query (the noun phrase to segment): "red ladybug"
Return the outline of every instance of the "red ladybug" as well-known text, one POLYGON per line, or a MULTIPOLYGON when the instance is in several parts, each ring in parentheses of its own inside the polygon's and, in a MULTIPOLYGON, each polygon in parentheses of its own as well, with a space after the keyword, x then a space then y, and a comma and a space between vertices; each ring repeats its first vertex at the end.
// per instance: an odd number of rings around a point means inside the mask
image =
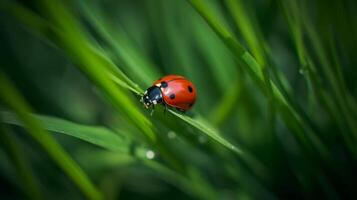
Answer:
POLYGON ((186 111, 190 109, 194 104, 196 100, 196 89, 194 85, 190 81, 183 77, 178 75, 168 75, 161 78, 154 82, 154 84, 144 92, 144 94, 141 99, 146 108, 153 106, 153 109, 156 104, 163 104, 167 109, 167 106, 173 107, 180 111, 186 111))

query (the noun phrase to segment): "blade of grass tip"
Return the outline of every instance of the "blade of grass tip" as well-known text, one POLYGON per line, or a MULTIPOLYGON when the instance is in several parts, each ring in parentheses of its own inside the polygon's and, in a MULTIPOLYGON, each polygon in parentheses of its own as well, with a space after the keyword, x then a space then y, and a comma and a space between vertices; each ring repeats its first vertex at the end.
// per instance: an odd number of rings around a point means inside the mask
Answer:
MULTIPOLYGON (((6 148, 10 158, 11 158, 15 166, 16 171, 18 172, 17 175, 19 180, 20 186, 29 199, 43 199, 43 198, 38 181, 33 173, 32 167, 29 162, 25 157, 25 153, 20 147, 19 143, 13 133, 8 130, 4 125, 0 123, 0 143, 6 148)), ((0 120, 2 119, 0 116, 0 120)))
POLYGON ((132 91, 137 94, 139 94, 143 93, 143 91, 139 86, 139 85, 134 82, 125 74, 109 59, 103 54, 103 52, 92 46, 90 46, 91 50, 97 55, 99 59, 102 59, 105 64, 104 67, 109 70, 108 73, 108 74, 114 82, 115 82, 119 85, 132 91))
MULTIPOLYGON (((65 134, 85 141, 112 151, 117 151, 127 153, 129 150, 129 145, 128 141, 124 138, 124 134, 119 135, 104 127, 96 126, 91 126, 74 123, 69 121, 54 117, 39 115, 31 114, 31 118, 32 117, 40 122, 46 130, 53 132, 65 134)), ((8 112, 0 112, 0 115, 2 122, 23 127, 24 125, 16 116, 14 113, 8 112)))
POLYGON ((188 116, 176 113, 175 111, 169 110, 169 112, 173 114, 175 116, 181 119, 192 126, 198 129, 217 142, 225 147, 239 155, 241 155, 243 152, 237 147, 229 142, 218 134, 218 131, 212 128, 213 127, 208 127, 204 125, 197 120, 193 119, 188 116))
POLYGON ((215 16, 212 15, 210 11, 205 5, 202 0, 188 0, 191 4, 206 21, 227 46, 238 61, 244 63, 247 70, 250 76, 256 83, 265 95, 269 97, 266 91, 271 91, 274 93, 272 95, 277 102, 277 107, 280 113, 285 112, 283 116, 290 115, 289 119, 294 121, 288 122, 286 118, 284 117, 283 118, 286 123, 298 123, 294 127, 298 128, 291 132, 296 135, 297 138, 304 138, 308 137, 309 141, 305 139, 301 144, 311 146, 315 146, 319 152, 319 153, 327 155, 328 154, 327 149, 319 139, 313 133, 311 136, 304 131, 303 132, 303 128, 307 128, 311 133, 312 131, 311 127, 303 121, 301 117, 290 104, 277 87, 270 79, 268 85, 265 80, 266 78, 263 72, 262 68, 253 56, 248 52, 244 48, 218 20, 215 16), (297 132, 298 129, 302 129, 297 132), (308 143, 314 143, 311 145, 308 143), (271 89, 269 88, 271 84, 271 89), (309 137, 314 137, 312 139, 309 137))
POLYGON ((256 174, 262 175, 266 174, 266 167, 253 155, 247 151, 246 150, 244 151, 231 143, 222 137, 218 130, 213 127, 207 122, 206 122, 202 119, 195 119, 191 118, 188 116, 177 113, 175 111, 169 110, 170 113, 186 122, 208 136, 221 145, 238 155, 249 167, 253 169, 256 174))
POLYGON ((111 73, 109 73, 109 76, 113 81, 114 82, 120 86, 124 88, 126 88, 135 93, 135 94, 140 96, 143 92, 144 91, 140 91, 130 86, 126 83, 113 74, 111 73))
POLYGON ((39 143, 50 156, 58 165, 68 176, 72 182, 78 186, 85 196, 89 199, 102 199, 102 195, 91 182, 87 176, 82 170, 52 137, 48 132, 43 129, 41 124, 37 120, 30 116, 31 110, 25 101, 2 72, 0 72, 0 96, 3 102, 13 110, 21 121, 23 122, 27 130, 31 137, 39 143))

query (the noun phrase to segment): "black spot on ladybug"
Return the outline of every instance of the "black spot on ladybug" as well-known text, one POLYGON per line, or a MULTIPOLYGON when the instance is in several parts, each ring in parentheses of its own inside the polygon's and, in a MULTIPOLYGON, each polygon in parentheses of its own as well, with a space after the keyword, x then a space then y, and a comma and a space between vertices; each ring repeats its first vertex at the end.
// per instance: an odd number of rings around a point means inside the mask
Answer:
POLYGON ((189 107, 192 107, 193 105, 193 103, 189 104, 189 107))
POLYGON ((164 81, 163 82, 162 80, 161 85, 160 87, 165 88, 168 86, 168 83, 164 81))
POLYGON ((193 92, 193 88, 190 86, 188 86, 188 90, 191 94, 193 92))
POLYGON ((175 94, 171 94, 169 97, 171 98, 169 99, 175 99, 175 94))

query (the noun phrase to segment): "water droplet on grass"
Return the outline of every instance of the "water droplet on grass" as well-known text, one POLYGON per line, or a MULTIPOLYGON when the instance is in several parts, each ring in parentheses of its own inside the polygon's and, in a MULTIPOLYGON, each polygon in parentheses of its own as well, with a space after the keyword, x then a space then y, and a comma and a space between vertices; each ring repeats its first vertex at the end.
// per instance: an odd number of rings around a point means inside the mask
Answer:
POLYGON ((167 133, 167 137, 170 139, 172 139, 176 138, 176 133, 174 131, 170 131, 167 133))
POLYGON ((154 159, 155 155, 155 152, 151 150, 147 150, 145 156, 146 154, 146 158, 149 159, 154 159))
POLYGON ((302 68, 299 69, 299 74, 304 75, 305 74, 305 70, 302 68))

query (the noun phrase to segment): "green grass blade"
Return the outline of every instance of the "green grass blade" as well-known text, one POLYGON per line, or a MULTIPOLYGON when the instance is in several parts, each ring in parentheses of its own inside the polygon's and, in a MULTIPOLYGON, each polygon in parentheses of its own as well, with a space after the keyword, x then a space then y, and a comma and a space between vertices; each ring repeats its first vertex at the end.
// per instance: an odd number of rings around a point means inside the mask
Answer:
POLYGON ((227 85, 231 85, 231 80, 237 79, 237 75, 239 78, 239 73, 237 72, 236 65, 233 58, 229 53, 229 51, 226 47, 215 34, 199 16, 193 14, 191 21, 191 28, 193 31, 193 40, 199 49, 200 53, 204 56, 207 61, 207 65, 215 79, 213 84, 217 85, 222 92, 226 92, 227 85))
POLYGON ((210 121, 217 126, 221 125, 230 115, 235 109, 238 100, 241 95, 242 87, 242 81, 234 81, 237 83, 233 83, 230 88, 229 87, 227 91, 219 103, 212 110, 209 116, 210 121))
POLYGON ((165 166, 153 161, 147 160, 143 162, 146 163, 144 164, 159 173, 162 177, 164 179, 168 182, 169 182, 178 187, 183 191, 184 191, 193 196, 200 199, 210 200, 213 198, 212 197, 205 193, 209 192, 209 194, 215 194, 212 196, 216 196, 216 195, 215 191, 210 188, 209 186, 205 185, 206 186, 201 186, 199 185, 201 180, 194 180, 192 175, 189 176, 191 177, 186 177, 181 175, 174 171, 173 171, 165 166), (206 189, 207 191, 204 190, 206 189))
POLYGON ((283 94, 275 84, 270 79, 266 80, 267 77, 263 74, 265 73, 262 66, 260 66, 256 59, 247 51, 244 48, 233 36, 226 27, 222 25, 219 21, 212 13, 204 3, 202 0, 188 0, 198 12, 207 22, 216 33, 222 40, 236 58, 238 62, 241 62, 245 64, 245 68, 250 76, 268 98, 273 97, 277 102, 277 107, 281 109, 278 111, 282 114, 283 118, 286 123, 295 123, 293 131, 297 139, 308 138, 303 140, 301 144, 304 145, 311 146, 312 142, 314 147, 319 148, 318 151, 322 154, 328 154, 327 149, 321 141, 317 138, 311 139, 309 134, 301 135, 306 133, 302 130, 305 128, 313 133, 311 127, 303 121, 303 119, 290 104, 287 100, 283 94), (268 95, 267 91, 273 93, 268 95), (288 119, 286 115, 290 115, 288 119))
MULTIPOLYGON (((71 58, 75 61, 77 65, 101 90, 109 100, 119 111, 123 111, 126 115, 143 133, 150 141, 154 142, 156 139, 155 133, 153 131, 153 127, 149 119, 142 114, 133 102, 129 95, 124 91, 116 86, 109 75, 113 72, 113 63, 106 57, 95 49, 92 44, 88 41, 87 36, 80 27, 80 25, 74 17, 64 5, 56 1, 41 1, 41 4, 53 21, 53 26, 56 26, 55 31, 57 37, 54 42, 65 49, 71 58)), ((136 86, 136 90, 140 92, 140 89, 136 86)))
POLYGON ((248 3, 241 0, 225 0, 227 7, 232 15, 235 22, 239 28, 240 31, 247 42, 248 45, 257 61, 261 66, 265 66, 267 64, 266 59, 266 55, 265 55, 263 39, 260 31, 258 28, 257 23, 250 14, 250 7, 245 5, 245 3, 248 3))
MULTIPOLYGON (((95 126, 91 126, 74 123, 70 121, 64 120, 59 118, 32 114, 31 116, 42 124, 45 129, 52 132, 61 133, 67 135, 72 136, 85 141, 112 151, 117 151, 125 153, 128 153, 129 149, 129 143, 126 139, 112 131, 104 127, 95 126)), ((18 119, 14 113, 8 112, 0 112, 1 120, 6 123, 14 125, 23 126, 25 125, 18 119)))
POLYGON ((0 75, 0 96, 4 103, 10 107, 15 112, 18 117, 24 124, 29 133, 32 137, 35 140, 43 147, 50 156, 62 169, 69 177, 81 190, 85 196, 89 199, 102 199, 102 195, 91 182, 87 176, 82 170, 52 137, 48 132, 43 129, 41 124, 35 119, 30 116, 31 110, 27 104, 5 76, 2 72, 0 75))
POLYGON ((220 136, 219 132, 215 128, 211 127, 208 126, 208 123, 203 123, 203 121, 201 120, 191 118, 188 116, 177 113, 174 111, 170 110, 170 113, 181 119, 192 126, 198 129, 217 142, 230 150, 240 155, 240 154, 244 153, 239 148, 232 144, 221 136, 220 136))
POLYGON ((174 111, 170 110, 170 113, 181 119, 190 125, 201 131, 203 133, 221 145, 233 152, 241 158, 255 173, 260 175, 263 176, 268 176, 266 169, 266 166, 252 154, 249 152, 245 150, 243 150, 235 145, 232 144, 227 140, 222 137, 220 132, 212 126, 202 118, 194 119, 188 116, 180 114, 174 111))
MULTIPOLYGON (((0 142, 7 150, 10 157, 14 163, 15 168, 18 173, 17 173, 20 184, 20 186, 23 190, 27 197, 34 200, 43 199, 43 198, 38 181, 33 173, 32 168, 29 162, 25 156, 25 152, 21 149, 19 144, 16 138, 10 130, 6 128, 3 124, 0 124, 0 142)), ((0 115, 0 119, 2 119, 1 117, 0 115)))
POLYGON ((161 75, 146 57, 145 57, 143 53, 139 51, 124 32, 124 31, 119 29, 117 25, 109 24, 110 21, 107 16, 98 9, 98 5, 92 3, 88 3, 80 2, 80 6, 84 12, 84 14, 88 21, 92 24, 107 43, 110 46, 114 49, 114 53, 120 57, 125 64, 127 73, 132 77, 134 81, 139 82, 143 85, 149 85, 161 75))
MULTIPOLYGON (((355 124, 349 113, 347 108, 348 102, 346 97, 347 91, 341 79, 342 75, 339 69, 340 67, 336 58, 334 58, 336 74, 332 71, 332 66, 327 56, 327 52, 325 51, 318 35, 316 31, 316 27, 312 26, 310 20, 306 15, 300 16, 299 6, 302 6, 298 3, 293 1, 289 2, 284 1, 280 1, 281 6, 290 29, 292 39, 293 39, 301 65, 301 69, 304 73, 303 74, 307 81, 307 85, 311 84, 312 90, 308 93, 315 96, 321 105, 327 112, 331 118, 339 125, 346 143, 350 149, 354 149, 353 139, 351 137, 345 130, 346 125, 352 132, 356 129, 353 124, 355 124), (332 87, 335 97, 336 98, 329 98, 326 88, 321 82, 323 75, 318 73, 313 61, 309 55, 306 45, 303 40, 304 35, 303 31, 306 29, 307 34, 313 45, 313 47, 316 52, 324 73, 332 87)), ((334 49, 332 46, 332 55, 335 56, 334 49)))

